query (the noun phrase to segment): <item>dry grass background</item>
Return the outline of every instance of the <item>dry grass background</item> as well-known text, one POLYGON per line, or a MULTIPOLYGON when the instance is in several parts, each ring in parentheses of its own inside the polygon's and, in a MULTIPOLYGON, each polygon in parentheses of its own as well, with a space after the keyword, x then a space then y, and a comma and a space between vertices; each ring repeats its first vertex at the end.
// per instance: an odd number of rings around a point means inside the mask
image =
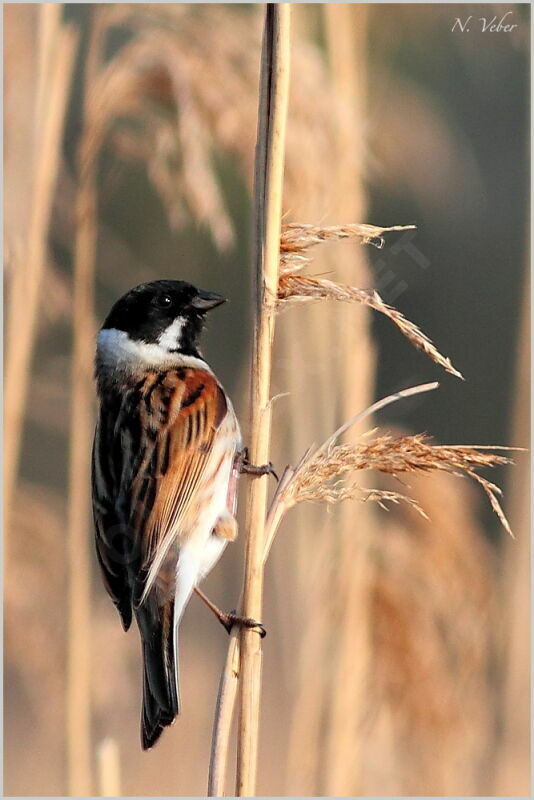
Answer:
MULTIPOLYGON (((124 636, 84 549, 68 550, 67 456, 69 416, 77 421, 78 445, 71 436, 70 524, 83 548, 91 531, 84 480, 92 409, 87 403, 89 345, 94 284, 90 251, 98 210, 91 210, 91 183, 98 185, 100 210, 97 255, 114 270, 96 267, 97 300, 105 288, 106 300, 148 276, 145 253, 116 233, 105 214, 125 163, 147 172, 171 228, 188 232, 179 252, 191 245, 191 219, 213 238, 212 260, 235 253, 244 232, 230 194, 251 186, 261 23, 257 8, 110 5, 89 7, 73 21, 83 26, 76 64, 89 69, 82 121, 71 123, 82 85, 77 71, 63 150, 57 137, 52 152, 43 130, 64 129, 60 105, 43 104, 43 97, 61 95, 52 67, 74 46, 74 32, 49 6, 10 6, 5 10, 6 72, 6 271, 8 312, 6 378, 17 358, 31 387, 28 403, 7 382, 5 420, 24 420, 23 439, 17 442, 16 421, 6 432, 12 452, 5 474, 11 517, 6 533, 5 699, 6 794, 81 794, 114 785, 117 747, 123 793, 143 795, 204 793, 213 707, 226 641, 214 635, 212 621, 192 602, 183 636, 184 715, 155 751, 141 758, 138 748, 139 650, 135 635, 124 636), (35 168, 45 142, 47 160, 59 157, 56 190, 42 195, 35 168), (69 396, 69 355, 57 338, 71 342, 73 297, 77 363, 85 375, 69 396), (31 207, 38 217, 31 251, 24 225, 31 207), (31 362, 20 349, 19 325, 34 347, 31 362), (34 284, 34 252, 41 258, 43 280, 34 284), (67 653, 86 661, 69 674, 67 653), (17 478, 17 452, 22 442, 26 455, 17 478), (30 280, 36 303, 19 289, 30 280), (86 169, 72 162, 75 148, 86 169), (87 718, 75 713, 86 702, 87 718), (93 158, 106 166, 96 173, 93 158)), ((329 514, 312 506, 293 512, 276 544, 267 573, 265 608, 269 635, 265 657, 259 788, 265 794, 465 794, 528 793, 525 706, 527 654, 522 645, 528 595, 526 490, 513 492, 505 506, 519 541, 496 549, 485 537, 475 488, 445 474, 413 477, 400 491, 413 497, 430 516, 430 523, 402 504, 387 512, 346 503, 329 514)), ((399 153, 413 148, 414 137, 433 152, 432 163, 463 164, 476 182, 472 157, 452 148, 446 120, 399 76, 390 103, 378 109, 385 123, 368 131, 371 101, 395 75, 370 76, 370 7, 346 6, 295 8, 284 206, 290 219, 326 226, 368 220, 366 177, 370 169, 385 186, 420 179, 429 206, 437 203, 435 185, 446 185, 446 170, 426 173, 415 157, 410 175, 399 153), (408 129, 390 137, 389 116, 408 129)), ((373 401, 377 353, 371 330, 371 310, 349 304, 303 303, 280 315, 273 391, 291 393, 274 404, 276 463, 294 462, 312 441, 323 441, 342 421, 373 401)), ((332 277, 373 297, 369 251, 355 243, 322 244, 311 270, 323 293, 332 277)), ((238 596, 240 551, 236 546, 210 580, 210 592, 231 608, 238 596)), ((521 349, 513 444, 524 444, 528 436, 526 358, 521 349)), ((241 338, 243 363, 225 370, 245 397, 247 337, 241 338)), ((246 313, 248 273, 243 265, 227 279, 241 294, 240 316, 246 313)), ((419 18, 421 35, 446 16, 441 8, 419 18)), ((222 288, 226 277, 200 265, 201 281, 222 288)), ((517 486, 527 486, 528 462, 524 457, 516 468, 517 486)), ((396 196, 393 223, 412 222, 396 196)), ((386 475, 379 487, 384 493, 400 490, 386 475)), ((140 227, 151 243, 150 218, 140 227)), ((122 204, 141 204, 132 194, 122 204)), ((385 46, 392 30, 384 23, 385 46)))

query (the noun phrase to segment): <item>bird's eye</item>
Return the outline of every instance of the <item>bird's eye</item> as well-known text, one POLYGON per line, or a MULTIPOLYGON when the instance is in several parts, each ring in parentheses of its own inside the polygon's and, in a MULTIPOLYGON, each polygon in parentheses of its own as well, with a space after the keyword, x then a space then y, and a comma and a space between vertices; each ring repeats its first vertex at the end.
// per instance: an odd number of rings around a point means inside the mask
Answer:
POLYGON ((170 295, 166 294, 162 294, 164 295, 159 295, 155 297, 154 301, 153 301, 156 306, 160 308, 168 308, 172 305, 173 301, 170 295))

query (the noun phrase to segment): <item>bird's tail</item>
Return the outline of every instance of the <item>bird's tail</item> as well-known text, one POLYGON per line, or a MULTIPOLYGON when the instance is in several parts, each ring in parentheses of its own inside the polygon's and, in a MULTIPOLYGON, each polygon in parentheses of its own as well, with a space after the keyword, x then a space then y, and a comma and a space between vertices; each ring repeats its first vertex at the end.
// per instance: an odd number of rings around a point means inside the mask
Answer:
POLYGON ((141 734, 142 746, 144 750, 151 748, 159 738, 164 728, 172 723, 179 712, 179 692, 177 666, 177 643, 174 631, 174 603, 170 602, 150 614, 150 622, 146 627, 141 623, 149 621, 139 619, 143 645, 144 676, 143 681, 143 701, 141 723, 141 734))

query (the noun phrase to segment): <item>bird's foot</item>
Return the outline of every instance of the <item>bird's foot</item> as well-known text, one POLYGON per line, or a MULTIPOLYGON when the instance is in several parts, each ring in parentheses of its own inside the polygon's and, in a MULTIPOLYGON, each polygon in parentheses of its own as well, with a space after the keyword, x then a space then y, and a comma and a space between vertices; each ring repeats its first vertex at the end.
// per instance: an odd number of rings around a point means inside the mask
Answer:
POLYGON ((197 586, 194 591, 217 618, 230 635, 233 625, 255 629, 263 639, 266 635, 266 630, 262 624, 251 618, 238 615, 235 610, 231 612, 224 612, 215 605, 197 586))
POLYGON ((229 634, 230 634, 234 625, 241 627, 244 627, 257 630, 261 638, 265 637, 267 632, 263 625, 259 622, 251 618, 238 615, 235 611, 226 613, 222 611, 218 619, 229 634))
POLYGON ((254 477, 258 477, 271 474, 278 483, 278 476, 274 469, 272 462, 262 465, 252 465, 249 460, 248 448, 244 448, 237 456, 236 465, 241 474, 247 474, 254 477))

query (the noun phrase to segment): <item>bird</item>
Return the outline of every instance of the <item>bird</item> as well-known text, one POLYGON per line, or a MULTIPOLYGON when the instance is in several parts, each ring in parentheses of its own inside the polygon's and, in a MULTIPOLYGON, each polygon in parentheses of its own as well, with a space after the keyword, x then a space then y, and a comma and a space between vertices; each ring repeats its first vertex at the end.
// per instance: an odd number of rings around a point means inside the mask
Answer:
POLYGON ((157 280, 136 286, 114 303, 97 336, 95 375, 99 406, 92 453, 92 495, 96 553, 104 584, 118 611, 126 632, 135 616, 142 643, 143 685, 141 724, 141 746, 148 751, 181 711, 178 668, 178 628, 191 594, 196 591, 229 631, 235 622, 265 632, 260 622, 220 611, 197 586, 211 570, 237 532, 236 499, 238 476, 243 472, 261 476, 274 471, 271 464, 256 467, 250 463, 231 401, 198 347, 206 314, 222 304, 227 298, 180 280, 157 280))

